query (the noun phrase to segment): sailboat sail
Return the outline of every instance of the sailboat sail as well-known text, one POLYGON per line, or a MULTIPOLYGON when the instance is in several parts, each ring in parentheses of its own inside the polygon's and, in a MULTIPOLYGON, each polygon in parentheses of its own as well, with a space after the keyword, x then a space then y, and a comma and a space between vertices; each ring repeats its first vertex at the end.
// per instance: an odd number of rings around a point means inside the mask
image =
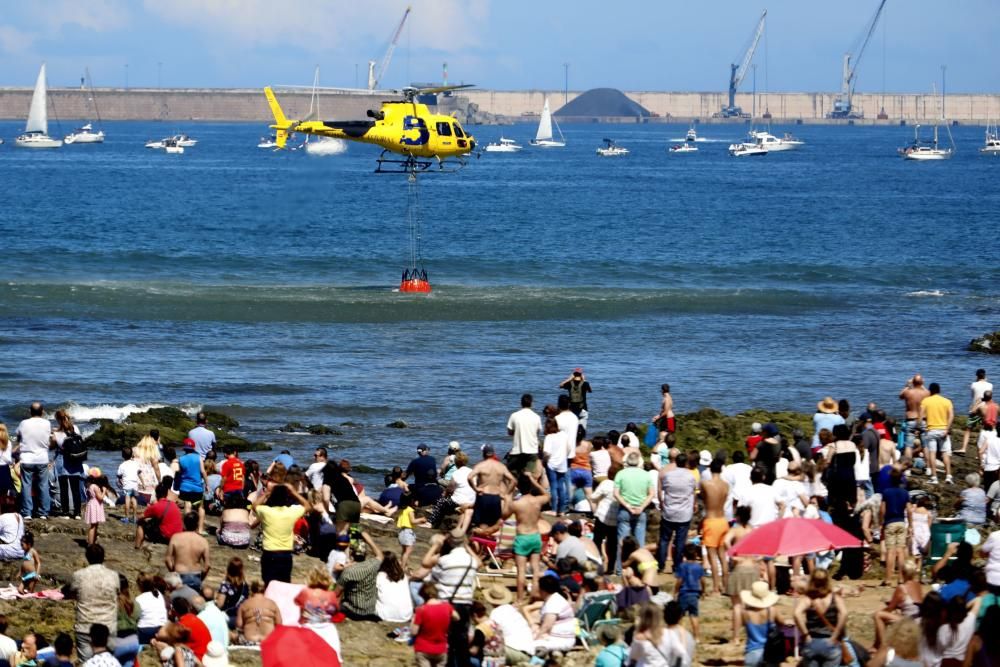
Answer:
POLYGON ((536 135, 536 141, 543 141, 552 140, 553 136, 552 131, 552 119, 548 100, 546 97, 541 115, 539 126, 536 135))
POLYGON ((36 83, 33 94, 26 126, 25 131, 29 133, 34 132, 38 132, 48 135, 47 110, 46 77, 46 65, 42 64, 36 83))

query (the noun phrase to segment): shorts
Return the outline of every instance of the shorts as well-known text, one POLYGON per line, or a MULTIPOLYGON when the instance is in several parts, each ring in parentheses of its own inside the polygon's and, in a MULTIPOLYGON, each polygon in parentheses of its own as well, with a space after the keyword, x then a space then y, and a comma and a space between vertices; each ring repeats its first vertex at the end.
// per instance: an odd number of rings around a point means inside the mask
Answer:
POLYGON ((535 554, 541 554, 542 550, 542 542, 540 533, 533 533, 531 534, 519 534, 515 536, 513 547, 514 555, 526 557, 535 554))
POLYGON ((977 412, 973 413, 969 413, 967 423, 966 429, 971 430, 981 425, 982 423, 982 419, 981 415, 977 412))
POLYGON ((414 531, 410 528, 402 528, 398 534, 398 540, 400 545, 404 547, 409 547, 414 545, 416 540, 414 531))
POLYGON ((944 454, 950 454, 952 450, 950 438, 946 430, 929 430, 923 435, 922 439, 924 446, 928 452, 944 454))
POLYGON ((882 538, 883 543, 887 549, 906 549, 907 528, 904 522, 895 522, 886 525, 884 528, 882 538))
POLYGON ((569 473, 569 480, 572 486, 579 488, 593 488, 593 478, 592 471, 588 469, 578 468, 570 468, 569 473))
POLYGON ((660 417, 656 422, 658 430, 662 432, 675 433, 676 429, 676 421, 675 417, 660 417))
POLYGON ((358 501, 345 500, 337 503, 335 514, 335 520, 339 522, 360 523, 361 505, 358 501))
POLYGON ((700 594, 687 592, 679 594, 678 601, 682 614, 686 614, 695 617, 699 617, 699 610, 700 594))
POLYGON ((37 572, 34 571, 23 574, 21 577, 21 582, 26 583, 38 577, 37 572))
POLYGON ((181 491, 178 495, 181 501, 192 503, 192 505, 197 506, 205 500, 202 492, 195 492, 181 491))
POLYGON ((703 520, 702 529, 703 545, 707 548, 717 548, 721 546, 729 529, 729 521, 722 517, 716 518, 707 518, 703 520))
POLYGON ((201 573, 192 573, 178 573, 183 583, 187 586, 200 593, 202 589, 203 577, 201 573))
POLYGON ((123 489, 122 493, 125 498, 130 498, 128 497, 137 498, 138 496, 138 489, 123 489))
POLYGON ((170 541, 161 534, 159 521, 150 517, 139 518, 138 524, 143 528, 144 534, 144 540, 151 543, 166 544, 170 541))
POLYGON ((920 420, 912 419, 906 419, 904 422, 904 432, 905 436, 904 441, 906 447, 913 447, 915 436, 923 430, 923 424, 920 420))
POLYGON ((732 597, 737 596, 744 590, 750 590, 753 583, 760 579, 760 573, 758 568, 753 565, 739 565, 730 572, 726 594, 732 597))
POLYGON ((473 514, 472 525, 477 526, 484 525, 493 526, 500 521, 502 512, 502 501, 501 496, 493 494, 479 494, 476 498, 473 514))

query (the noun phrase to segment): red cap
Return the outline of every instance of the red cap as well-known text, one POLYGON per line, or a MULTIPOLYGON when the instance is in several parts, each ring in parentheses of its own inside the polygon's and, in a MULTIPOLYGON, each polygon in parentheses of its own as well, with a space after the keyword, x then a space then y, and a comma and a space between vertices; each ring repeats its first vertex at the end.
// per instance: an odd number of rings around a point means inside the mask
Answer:
POLYGON ((574 374, 582 374, 583 371, 582 367, 578 367, 574 369, 574 374))
POLYGON ((196 449, 196 444, 194 440, 190 438, 185 438, 183 442, 183 449, 196 449))

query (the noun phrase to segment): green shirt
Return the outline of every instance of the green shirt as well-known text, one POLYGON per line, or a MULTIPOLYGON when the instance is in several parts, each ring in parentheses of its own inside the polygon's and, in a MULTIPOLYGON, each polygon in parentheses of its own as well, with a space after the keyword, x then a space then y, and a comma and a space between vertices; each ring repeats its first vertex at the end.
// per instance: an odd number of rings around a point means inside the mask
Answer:
POLYGON ((632 507, 637 507, 645 501, 652 486, 652 481, 648 472, 640 467, 622 469, 616 476, 614 482, 616 488, 624 501, 632 507))

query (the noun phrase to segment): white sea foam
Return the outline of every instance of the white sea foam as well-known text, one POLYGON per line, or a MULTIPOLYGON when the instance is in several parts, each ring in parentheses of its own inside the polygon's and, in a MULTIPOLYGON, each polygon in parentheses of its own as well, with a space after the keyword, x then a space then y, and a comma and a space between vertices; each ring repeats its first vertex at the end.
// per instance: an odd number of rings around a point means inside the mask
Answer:
POLYGON ((335 155, 341 154, 347 151, 347 143, 343 140, 332 138, 322 138, 316 141, 311 141, 306 144, 305 149, 308 154, 320 156, 335 155))
POLYGON ((940 290, 919 290, 906 293, 906 296, 917 297, 940 297, 945 296, 946 293, 940 290))
MULTIPOLYGON (((155 403, 141 404, 129 404, 123 405, 103 404, 92 406, 87 406, 71 403, 63 408, 67 411, 74 422, 91 422, 103 419, 108 419, 117 422, 121 422, 131 414, 145 412, 153 408, 168 407, 164 404, 155 403)), ((194 414, 200 410, 202 406, 183 406, 181 409, 190 414, 194 414)))

